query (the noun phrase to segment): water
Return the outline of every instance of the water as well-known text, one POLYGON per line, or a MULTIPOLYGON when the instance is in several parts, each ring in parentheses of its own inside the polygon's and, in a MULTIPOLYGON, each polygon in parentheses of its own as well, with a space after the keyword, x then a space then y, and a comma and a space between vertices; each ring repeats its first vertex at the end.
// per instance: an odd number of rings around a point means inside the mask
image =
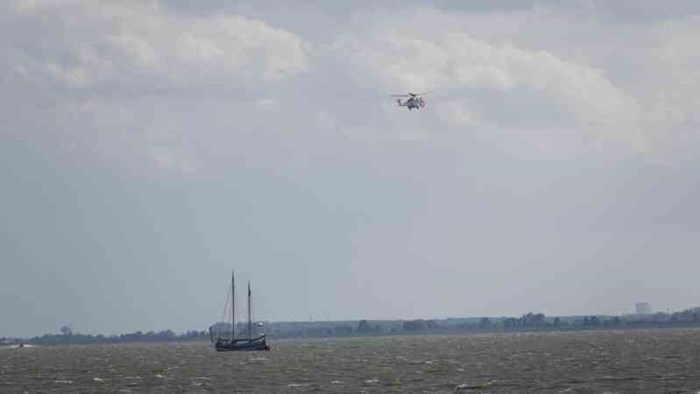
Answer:
POLYGON ((463 392, 700 392, 700 330, 665 330, 465 335, 444 335, 272 341, 273 350, 268 352, 215 352, 208 343, 103 345, 0 349, 0 392, 173 392, 200 393, 216 391, 241 392, 463 392))

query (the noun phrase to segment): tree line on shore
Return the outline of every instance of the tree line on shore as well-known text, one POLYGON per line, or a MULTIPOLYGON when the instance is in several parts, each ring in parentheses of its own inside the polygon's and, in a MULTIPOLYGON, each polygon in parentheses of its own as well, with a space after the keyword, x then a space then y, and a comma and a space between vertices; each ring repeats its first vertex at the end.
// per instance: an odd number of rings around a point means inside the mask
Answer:
MULTIPOLYGON (((472 331, 477 332, 539 331, 550 330, 609 329, 700 326, 700 306, 673 313, 658 313, 647 315, 633 315, 611 316, 604 315, 549 317, 541 313, 528 313, 518 317, 501 317, 389 320, 334 321, 318 322, 271 322, 262 325, 269 338, 368 336, 375 335, 396 335, 416 333, 472 331)), ((209 340, 211 334, 205 330, 192 330, 179 334, 170 330, 126 333, 117 335, 94 335, 77 333, 67 326, 60 328, 60 334, 47 334, 30 338, 0 338, 0 344, 23 343, 42 345, 114 343, 163 342, 209 340)))
POLYGON ((26 339, 16 339, 12 342, 15 342, 43 345, 78 344, 105 343, 127 343, 150 342, 164 342, 179 341, 196 340, 208 338, 208 332, 192 330, 181 334, 177 334, 171 330, 164 330, 156 332, 152 331, 143 332, 141 331, 116 335, 97 335, 77 333, 65 326, 60 329, 61 334, 46 334, 26 339))

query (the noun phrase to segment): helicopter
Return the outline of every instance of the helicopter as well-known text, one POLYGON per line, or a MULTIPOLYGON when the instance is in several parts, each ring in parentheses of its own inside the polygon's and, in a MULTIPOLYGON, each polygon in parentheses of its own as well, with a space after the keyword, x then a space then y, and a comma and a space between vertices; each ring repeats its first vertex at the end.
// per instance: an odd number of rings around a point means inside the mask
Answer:
POLYGON ((391 97, 398 97, 397 100, 398 106, 407 107, 410 112, 414 109, 418 110, 425 107, 425 101, 422 96, 432 92, 428 91, 430 92, 418 93, 419 94, 409 92, 406 94, 391 95, 391 97), (401 97, 407 97, 406 101, 401 102, 401 97))

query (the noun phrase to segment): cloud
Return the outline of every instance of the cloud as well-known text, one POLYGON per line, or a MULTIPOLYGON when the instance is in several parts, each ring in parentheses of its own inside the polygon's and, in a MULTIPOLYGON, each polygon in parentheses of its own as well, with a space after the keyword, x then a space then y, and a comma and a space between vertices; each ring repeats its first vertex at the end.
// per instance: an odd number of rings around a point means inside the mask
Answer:
MULTIPOLYGON (((604 70, 564 59, 550 52, 523 48, 509 42, 501 43, 483 40, 466 33, 448 30, 454 17, 437 13, 427 17, 431 24, 449 26, 443 30, 407 28, 405 20, 416 16, 411 12, 381 18, 381 25, 371 25, 369 29, 356 29, 363 32, 355 35, 346 34, 335 44, 349 58, 354 59, 360 69, 380 76, 380 80, 387 89, 414 91, 423 90, 437 90, 436 97, 448 97, 446 112, 453 114, 446 117, 453 125, 475 124, 471 121, 465 123, 465 119, 474 119, 475 114, 468 111, 459 114, 457 97, 463 103, 480 95, 497 94, 504 100, 520 96, 523 104, 534 99, 554 109, 567 112, 569 124, 591 124, 620 127, 640 117, 640 110, 635 100, 606 78, 604 70)), ((514 117, 507 114, 508 108, 489 100, 489 104, 496 104, 501 111, 484 111, 479 117, 493 124, 511 125, 514 117)), ((563 117, 558 114, 548 118, 557 121, 563 117)), ((525 121, 520 126, 528 126, 525 121)), ((549 115, 543 114, 543 120, 549 115)))
POLYGON ((149 158, 160 168, 192 169, 193 152, 186 155, 172 153, 192 150, 182 145, 183 125, 172 125, 174 119, 201 126, 214 116, 211 112, 197 119, 198 103, 214 98, 220 102, 235 100, 243 102, 265 100, 274 86, 309 69, 310 44, 289 31, 271 26, 263 21, 231 13, 207 17, 167 11, 157 2, 102 2, 76 1, 60 2, 35 0, 6 2, 0 9, 0 45, 5 55, 0 61, 0 83, 7 106, 0 110, 0 117, 6 119, 2 133, 30 133, 36 138, 97 149, 101 146, 121 147, 149 158))
POLYGON ((4 40, 12 49, 14 67, 24 69, 29 77, 41 82, 50 81, 67 88, 94 88, 117 83, 133 87, 153 86, 158 84, 185 88, 199 85, 238 84, 248 80, 259 81, 279 80, 307 69, 308 44, 293 34, 270 26, 264 22, 237 15, 221 15, 211 18, 205 18, 161 11, 157 3, 75 2, 61 3, 33 1, 16 3, 15 18, 23 24, 22 32, 30 36, 7 35, 4 40), (23 45, 32 37, 37 38, 42 44, 23 45))
POLYGON ((529 9, 510 12, 477 13, 418 6, 397 11, 359 11, 333 43, 333 52, 353 65, 356 78, 361 75, 387 92, 435 90, 428 102, 444 124, 431 127, 472 133, 477 128, 490 127, 516 136, 506 149, 531 141, 534 146, 550 146, 555 155, 585 149, 597 156, 601 154, 611 157, 630 154, 656 161, 692 160, 691 141, 697 140, 697 92, 700 75, 692 39, 700 33, 698 16, 670 13, 675 19, 624 18, 619 9, 608 9, 602 3, 592 7, 565 7, 545 2, 529 9))
MULTIPOLYGON (((697 16, 641 23, 613 24, 619 10, 606 11, 602 3, 592 7, 565 7, 546 2, 505 12, 447 10, 409 1, 402 10, 361 5, 306 13, 264 5, 257 7, 208 4, 205 11, 159 2, 34 1, 11 1, 0 6, 0 45, 7 55, 0 59, 0 79, 7 104, 1 111, 6 130, 42 130, 69 145, 119 147, 153 161, 158 168, 203 168, 211 155, 252 154, 245 146, 253 134, 274 133, 287 145, 316 140, 341 144, 343 139, 432 141, 460 133, 465 136, 494 141, 495 149, 559 157, 586 150, 613 156, 628 152, 661 153, 670 157, 696 139, 698 74, 692 39, 700 29, 697 16), (433 89, 426 110, 409 117, 395 107, 388 94, 433 89), (178 160, 188 160, 198 165, 170 166, 152 150, 167 149, 178 160)), ((265 159, 265 152, 258 152, 255 160, 265 159)))

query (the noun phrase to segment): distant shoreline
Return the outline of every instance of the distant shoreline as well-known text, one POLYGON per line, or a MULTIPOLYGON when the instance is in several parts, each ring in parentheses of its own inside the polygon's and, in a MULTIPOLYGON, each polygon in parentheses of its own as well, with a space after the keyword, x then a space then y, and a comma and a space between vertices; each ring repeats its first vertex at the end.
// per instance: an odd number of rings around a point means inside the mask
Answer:
MULTIPOLYGON (((269 339, 320 338, 338 338, 437 334, 468 334, 554 332, 683 328, 700 328, 700 307, 695 307, 680 312, 639 315, 610 316, 606 315, 548 317, 540 313, 528 313, 519 317, 488 317, 432 319, 394 320, 303 321, 291 322, 263 322, 263 327, 269 339)), ((46 334, 29 338, 0 338, 0 346, 6 346, 22 344, 48 346, 86 344, 151 343, 207 341, 211 339, 210 332, 203 330, 192 330, 179 334, 170 330, 141 332, 113 335, 95 335, 75 333, 68 327, 61 327, 61 334, 46 334)), ((213 326, 218 328, 212 334, 218 333, 224 336, 231 332, 231 325, 226 323, 218 323, 213 326)), ((243 325, 237 325, 238 332, 242 332, 243 325)))
MULTIPOLYGON (((324 336, 288 336, 268 337, 272 340, 298 340, 333 339, 374 338, 416 336, 426 335, 431 336, 468 335, 503 334, 525 334, 548 333, 591 332, 600 332, 658 330, 687 329, 700 329, 700 325, 650 325, 646 326, 612 327, 549 328, 535 329, 491 330, 438 330, 406 332, 396 332, 369 334, 359 334, 324 336)), ((108 341, 110 340, 85 342, 77 341, 69 341, 46 343, 30 341, 21 342, 25 345, 20 347, 18 343, 0 344, 0 349, 7 348, 14 349, 44 347, 79 346, 133 344, 185 343, 209 342, 208 338, 178 338, 170 340, 108 341)))

